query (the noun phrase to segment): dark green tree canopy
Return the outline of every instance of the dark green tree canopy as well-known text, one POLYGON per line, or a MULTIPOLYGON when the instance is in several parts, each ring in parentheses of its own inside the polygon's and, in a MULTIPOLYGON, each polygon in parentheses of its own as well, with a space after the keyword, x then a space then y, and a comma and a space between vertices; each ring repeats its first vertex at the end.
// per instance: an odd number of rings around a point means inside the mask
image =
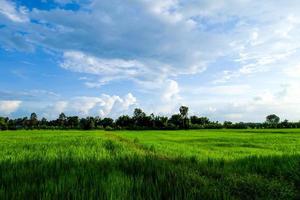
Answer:
POLYGON ((34 121, 38 120, 36 119, 38 118, 36 113, 31 113, 30 120, 34 121))
POLYGON ((181 106, 179 109, 180 113, 173 115, 169 117, 152 114, 148 115, 140 108, 135 109, 132 116, 127 115, 123 115, 115 119, 109 118, 107 117, 102 119, 98 116, 94 117, 90 116, 83 118, 76 116, 67 116, 63 113, 60 114, 57 119, 48 120, 44 117, 39 121, 37 114, 33 112, 29 117, 18 118, 14 119, 6 117, 0 117, 0 130, 36 129, 82 129, 86 130, 95 129, 105 129, 109 130, 114 129, 153 130, 164 130, 168 129, 172 130, 177 129, 218 129, 222 128, 233 129, 250 129, 281 128, 300 128, 300 122, 289 122, 287 119, 280 122, 280 118, 274 114, 266 116, 266 121, 262 123, 242 122, 235 122, 225 121, 221 123, 217 121, 210 121, 207 117, 189 116, 188 115, 189 108, 185 106, 181 106))
POLYGON ((135 109, 134 110, 133 117, 136 118, 142 118, 146 116, 146 114, 141 110, 143 109, 137 108, 135 109))
POLYGON ((66 120, 66 115, 63 113, 62 112, 59 116, 59 120, 64 121, 66 120))
POLYGON ((268 115, 266 118, 266 122, 270 124, 278 124, 280 122, 280 118, 276 115, 274 114, 270 114, 272 115, 268 115))

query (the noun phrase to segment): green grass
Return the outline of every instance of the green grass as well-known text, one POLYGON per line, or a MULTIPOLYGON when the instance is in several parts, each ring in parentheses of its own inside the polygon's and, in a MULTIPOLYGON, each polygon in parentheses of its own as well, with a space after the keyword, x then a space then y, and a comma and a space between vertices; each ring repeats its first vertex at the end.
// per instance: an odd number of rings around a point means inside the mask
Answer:
POLYGON ((10 131, 0 132, 0 199, 300 199, 300 130, 200 130, 178 131, 80 131, 10 131))

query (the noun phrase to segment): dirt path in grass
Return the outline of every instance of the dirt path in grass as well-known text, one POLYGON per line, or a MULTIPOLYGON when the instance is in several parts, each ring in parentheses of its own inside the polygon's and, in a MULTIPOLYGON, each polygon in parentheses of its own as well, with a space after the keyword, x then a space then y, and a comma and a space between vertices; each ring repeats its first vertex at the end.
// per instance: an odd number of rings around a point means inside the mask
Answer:
POLYGON ((162 154, 158 153, 153 145, 149 146, 144 145, 140 143, 139 142, 138 140, 134 139, 132 140, 121 136, 113 132, 108 132, 110 133, 105 133, 105 137, 112 140, 119 142, 128 147, 136 150, 143 153, 143 154, 148 155, 154 156, 160 159, 165 160, 171 160, 175 158, 170 158, 169 156, 162 154))
POLYGON ((115 134, 117 133, 109 132, 111 133, 106 133, 105 136, 106 137, 110 139, 115 140, 119 142, 137 150, 142 151, 145 153, 153 153, 153 151, 152 151, 147 147, 146 146, 139 143, 138 142, 138 141, 127 139, 129 138, 120 137, 122 136, 115 134))

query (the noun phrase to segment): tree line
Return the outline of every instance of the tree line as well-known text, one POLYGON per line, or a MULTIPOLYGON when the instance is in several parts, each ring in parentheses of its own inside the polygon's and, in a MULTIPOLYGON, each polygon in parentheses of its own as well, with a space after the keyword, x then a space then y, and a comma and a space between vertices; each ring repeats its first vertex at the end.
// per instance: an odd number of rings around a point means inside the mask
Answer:
POLYGON ((67 116, 63 113, 60 114, 56 120, 47 120, 46 118, 38 119, 37 113, 32 113, 29 118, 27 117, 12 119, 5 117, 0 117, 0 130, 38 129, 74 129, 91 130, 95 129, 116 130, 166 130, 189 129, 245 129, 249 128, 254 129, 277 128, 300 128, 300 122, 289 122, 288 120, 280 121, 280 118, 274 114, 266 116, 266 122, 256 123, 249 123, 241 122, 235 123, 228 121, 221 123, 217 121, 212 121, 206 117, 188 116, 188 107, 184 106, 181 106, 178 114, 175 114, 170 117, 162 116, 155 116, 154 114, 148 115, 139 108, 135 109, 132 116, 124 115, 120 116, 116 119, 109 118, 91 117, 80 118, 77 116, 67 116))

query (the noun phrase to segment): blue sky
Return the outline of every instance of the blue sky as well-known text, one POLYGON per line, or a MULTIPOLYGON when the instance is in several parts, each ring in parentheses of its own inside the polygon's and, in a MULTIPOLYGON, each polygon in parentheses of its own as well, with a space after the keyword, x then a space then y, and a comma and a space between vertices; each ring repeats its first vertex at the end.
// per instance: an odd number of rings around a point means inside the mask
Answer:
POLYGON ((178 112, 179 105, 190 106, 190 114, 204 115, 214 120, 249 121, 262 121, 267 114, 276 113, 283 119, 300 120, 300 52, 300 3, 296 1, 204 0, 33 0, 0 0, 0 115, 14 117, 23 116, 35 112, 41 117, 56 118, 61 111, 71 115, 87 116, 92 115, 115 117, 121 114, 130 114, 135 107, 140 107, 148 113, 167 115, 178 112))

